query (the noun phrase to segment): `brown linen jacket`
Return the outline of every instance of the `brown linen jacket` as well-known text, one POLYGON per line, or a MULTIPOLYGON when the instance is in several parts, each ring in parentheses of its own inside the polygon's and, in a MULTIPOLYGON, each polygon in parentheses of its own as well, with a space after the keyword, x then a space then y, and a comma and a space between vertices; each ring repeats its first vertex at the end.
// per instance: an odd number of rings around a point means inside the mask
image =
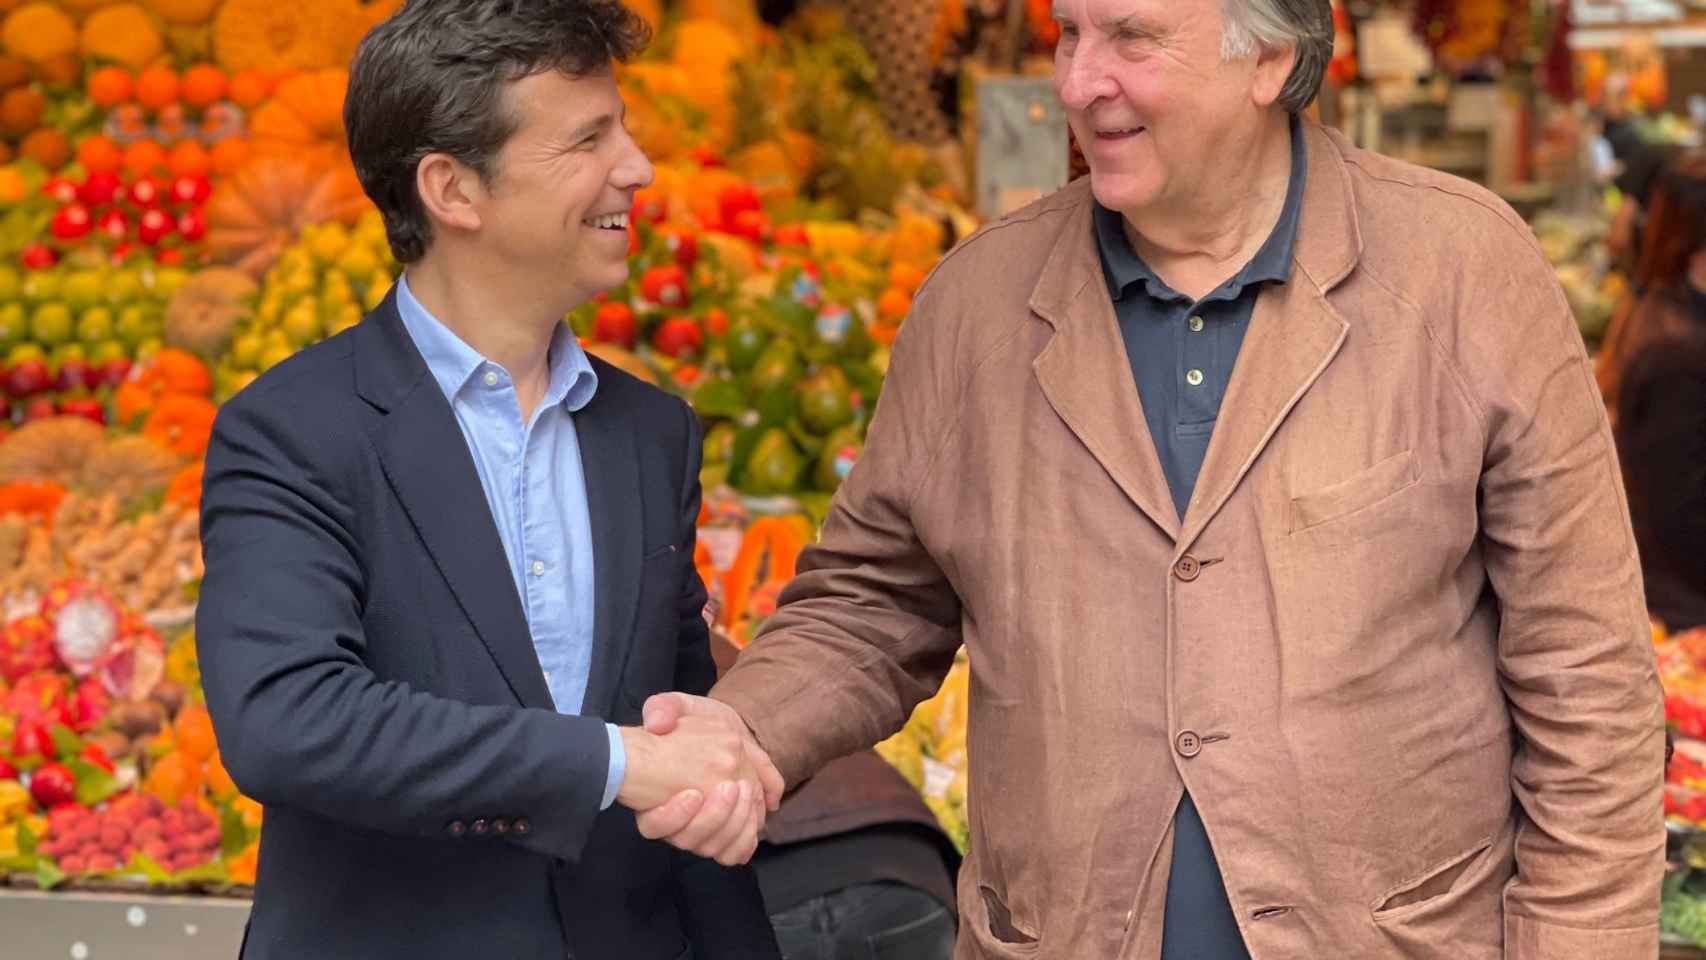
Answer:
POLYGON ((1606 418, 1568 304, 1528 229, 1502 202, 1471 184, 1360 151, 1315 125, 1292 275, 1260 296, 1187 515, 1176 516, 1148 431, 1096 255, 1088 183, 1080 181, 969 238, 934 271, 903 329, 865 450, 766 631, 712 694, 736 707, 792 784, 828 760, 888 736, 941 681, 962 641, 969 654, 970 850, 960 877, 960 960, 1157 958, 1174 807, 1188 785, 1205 821, 1252 957, 1651 960, 1663 858, 1662 712, 1629 519, 1606 418))

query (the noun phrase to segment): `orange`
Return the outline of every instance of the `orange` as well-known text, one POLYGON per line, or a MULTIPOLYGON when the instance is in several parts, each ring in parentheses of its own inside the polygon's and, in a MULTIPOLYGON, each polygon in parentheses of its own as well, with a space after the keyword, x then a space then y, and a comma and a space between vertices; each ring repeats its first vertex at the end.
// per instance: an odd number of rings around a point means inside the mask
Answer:
POLYGON ((200 704, 186 704, 181 709, 173 724, 174 734, 179 751, 192 761, 203 762, 215 755, 217 749, 211 720, 206 707, 200 704))
POLYGON ((896 262, 891 267, 889 273, 889 279, 891 286, 899 288, 909 294, 915 293, 922 284, 926 276, 925 271, 913 264, 901 262, 896 262))
POLYGON ((30 87, 15 87, 4 94, 0 101, 0 127, 12 135, 22 135, 36 128, 41 121, 46 105, 46 98, 42 93, 30 87))
POLYGON ((138 176, 152 173, 165 166, 167 161, 167 153, 160 144, 152 140, 139 140, 128 145, 124 150, 123 166, 125 171, 134 176, 138 176))
POLYGON ((906 291, 897 287, 890 287, 880 296, 877 303, 879 317, 886 321, 895 322, 902 320, 911 309, 912 298, 906 291))
POLYGON ((131 99, 134 91, 134 82, 129 72, 118 66, 108 66, 97 69, 90 74, 87 84, 87 94, 96 105, 110 108, 131 99))
POLYGON ((155 761, 143 783, 143 791, 169 806, 177 804, 180 799, 186 796, 193 796, 200 786, 200 771, 185 754, 173 750, 155 761))
POLYGON ((271 94, 274 88, 274 82, 268 74, 256 68, 248 68, 238 71, 231 76, 229 84, 229 98, 240 107, 249 108, 257 106, 266 100, 271 94))
POLYGON ((209 153, 197 140, 183 140, 176 144, 168 154, 167 165, 173 176, 205 176, 211 171, 212 163, 209 153))
POLYGON ((0 89, 9 89, 26 83, 30 78, 30 70, 28 64, 18 58, 7 55, 0 55, 0 89))
POLYGON ((176 101, 180 92, 180 81, 178 76, 171 68, 163 66, 153 66, 142 71, 137 77, 135 95, 136 99, 145 106, 151 109, 158 110, 176 101))
POLYGON ((53 128, 39 128, 28 135, 19 145, 19 157, 32 159, 48 171, 57 171, 66 165, 71 158, 71 148, 64 134, 53 128))
POLYGON ((35 79, 43 83, 57 87, 71 87, 77 84, 82 74, 83 62, 76 54, 66 53, 33 63, 32 68, 35 79))
POLYGON ((212 392, 212 377, 206 365, 192 353, 176 348, 166 348, 159 351, 153 359, 150 372, 155 380, 161 384, 162 392, 189 394, 199 397, 209 397, 212 392))
POLYGON ((249 145, 246 139, 239 137, 228 137, 217 142, 212 149, 210 159, 213 170, 220 174, 230 174, 236 171, 248 157, 249 145))
POLYGON ((77 146, 76 156, 79 163, 89 172, 117 172, 123 164, 123 155, 113 141, 103 135, 96 134, 84 138, 77 146))
POLYGON ((237 787, 222 763, 219 753, 216 751, 205 761, 206 781, 210 790, 216 798, 222 799, 236 793, 237 787))
POLYGON ((228 877, 234 884, 255 884, 258 866, 258 840, 252 842, 240 853, 226 860, 225 864, 228 877))
POLYGON ((193 107, 205 107, 221 100, 226 96, 228 85, 227 77, 219 68, 211 64, 198 64, 189 68, 183 73, 181 83, 181 95, 184 101, 193 107))

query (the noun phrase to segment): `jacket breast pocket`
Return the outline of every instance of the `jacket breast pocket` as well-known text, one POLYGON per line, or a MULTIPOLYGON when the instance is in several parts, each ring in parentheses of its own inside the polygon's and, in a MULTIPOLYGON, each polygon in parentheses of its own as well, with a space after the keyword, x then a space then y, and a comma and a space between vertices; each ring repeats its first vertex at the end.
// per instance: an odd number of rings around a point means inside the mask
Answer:
POLYGON ((1315 530, 1376 508, 1419 483, 1421 476, 1418 463, 1413 453, 1408 450, 1382 460, 1342 482, 1292 497, 1290 507, 1289 533, 1295 534, 1315 530))

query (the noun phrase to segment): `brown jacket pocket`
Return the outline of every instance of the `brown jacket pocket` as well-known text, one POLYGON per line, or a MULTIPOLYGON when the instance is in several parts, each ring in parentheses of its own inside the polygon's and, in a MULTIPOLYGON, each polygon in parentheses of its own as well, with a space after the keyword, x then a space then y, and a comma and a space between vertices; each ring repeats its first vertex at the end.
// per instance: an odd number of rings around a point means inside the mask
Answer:
POLYGON ((1413 453, 1408 450, 1387 458, 1344 481, 1294 497, 1291 502, 1291 532, 1295 533, 1318 526, 1363 510, 1405 490, 1419 481, 1420 473, 1413 453))
POLYGON ((1406 880, 1389 890, 1373 907, 1373 918, 1378 921, 1400 918, 1428 905, 1432 901, 1450 892, 1459 880, 1492 846, 1492 837, 1486 837, 1467 850, 1431 867, 1420 876, 1406 880))

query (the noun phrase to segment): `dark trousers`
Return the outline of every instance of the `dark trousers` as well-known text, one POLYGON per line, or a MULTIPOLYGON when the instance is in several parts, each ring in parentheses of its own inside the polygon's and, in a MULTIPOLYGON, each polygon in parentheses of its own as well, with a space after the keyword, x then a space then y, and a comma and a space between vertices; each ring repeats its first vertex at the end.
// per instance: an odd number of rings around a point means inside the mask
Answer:
POLYGON ((956 929, 952 913, 928 893, 899 884, 877 883, 852 886, 805 902, 771 917, 784 960, 949 960, 954 948, 956 929))

